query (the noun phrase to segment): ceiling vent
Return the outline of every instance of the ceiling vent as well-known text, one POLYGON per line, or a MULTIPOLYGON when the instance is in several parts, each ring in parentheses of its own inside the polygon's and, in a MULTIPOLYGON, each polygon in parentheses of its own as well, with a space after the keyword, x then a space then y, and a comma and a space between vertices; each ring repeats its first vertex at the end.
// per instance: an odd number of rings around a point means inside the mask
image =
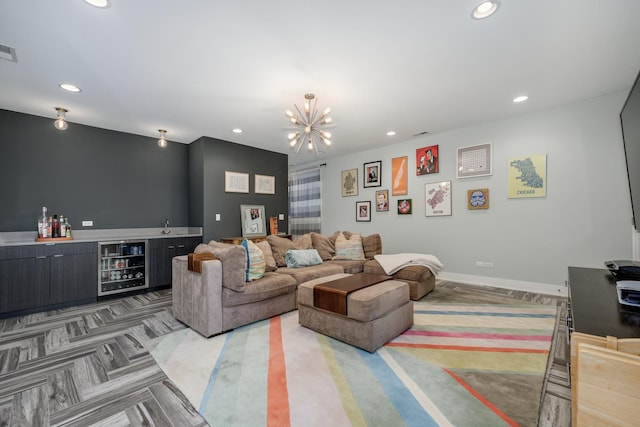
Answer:
POLYGON ((430 132, 426 131, 421 131, 423 132, 419 132, 413 135, 414 137, 426 135, 430 132))
POLYGON ((8 46, 0 44, 0 58, 6 60, 14 62, 18 63, 17 62, 17 58, 15 48, 8 46))

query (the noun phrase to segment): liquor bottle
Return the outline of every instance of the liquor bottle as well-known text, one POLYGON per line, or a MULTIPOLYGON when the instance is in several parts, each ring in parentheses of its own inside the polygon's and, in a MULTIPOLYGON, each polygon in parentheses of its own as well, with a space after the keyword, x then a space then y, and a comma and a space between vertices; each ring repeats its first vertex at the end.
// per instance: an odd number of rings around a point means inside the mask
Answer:
POLYGON ((65 237, 69 238, 73 237, 71 235, 71 227, 68 221, 68 217, 66 217, 65 220, 65 237))
POLYGON ((60 237, 66 237, 66 224, 65 219, 63 215, 60 215, 59 219, 60 225, 60 237))
POLYGON ((53 220, 51 216, 49 216, 47 222, 47 237, 52 237, 52 224, 53 220))
POLYGON ((53 218, 52 227, 52 237, 55 238, 59 238, 60 236, 60 223, 57 214, 54 214, 53 218))
POLYGON ((47 217, 46 215, 47 209, 46 207, 42 207, 42 215, 38 220, 38 237, 42 238, 46 238, 48 237, 47 230, 47 217))

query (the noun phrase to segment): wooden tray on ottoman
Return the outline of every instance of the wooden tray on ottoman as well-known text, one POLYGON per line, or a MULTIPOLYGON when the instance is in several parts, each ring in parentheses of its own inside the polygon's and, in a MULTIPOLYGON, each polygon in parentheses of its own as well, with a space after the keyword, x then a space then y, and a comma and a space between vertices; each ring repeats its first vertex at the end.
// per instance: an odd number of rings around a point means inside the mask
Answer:
POLYGON ((347 297, 349 293, 353 292, 378 283, 391 279, 390 276, 366 273, 359 273, 314 286, 314 306, 326 310, 347 316, 347 297))

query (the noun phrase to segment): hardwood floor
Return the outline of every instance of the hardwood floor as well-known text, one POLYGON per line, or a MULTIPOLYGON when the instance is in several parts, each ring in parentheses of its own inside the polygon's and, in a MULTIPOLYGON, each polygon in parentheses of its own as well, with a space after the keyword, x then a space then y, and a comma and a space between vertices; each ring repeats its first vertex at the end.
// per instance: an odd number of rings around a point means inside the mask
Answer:
MULTIPOLYGON (((165 290, 56 311, 0 320, 0 426, 89 426, 157 425, 162 426, 202 426, 207 424, 182 394, 174 387, 142 345, 145 341, 186 327, 172 317, 170 290, 165 290)), ((563 327, 557 327, 541 407, 539 427, 570 425, 570 393, 568 387, 566 364, 569 354, 563 327)), ((567 300, 518 291, 462 285, 444 282, 437 285, 441 290, 453 292, 471 302, 494 301, 501 298, 564 306, 567 300)))

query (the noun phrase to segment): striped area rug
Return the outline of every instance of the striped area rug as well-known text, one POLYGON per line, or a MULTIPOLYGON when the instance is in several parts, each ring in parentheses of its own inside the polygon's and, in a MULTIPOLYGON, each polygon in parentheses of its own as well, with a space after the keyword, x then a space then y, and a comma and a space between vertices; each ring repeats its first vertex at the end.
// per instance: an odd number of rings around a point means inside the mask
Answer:
POLYGON ((415 302, 414 327, 372 354, 299 326, 297 311, 242 327, 228 333, 208 339, 189 329, 179 331, 147 343, 147 348, 168 376, 212 426, 460 426, 536 426, 541 391, 556 315, 556 307, 536 305, 490 305, 432 304, 415 302))

